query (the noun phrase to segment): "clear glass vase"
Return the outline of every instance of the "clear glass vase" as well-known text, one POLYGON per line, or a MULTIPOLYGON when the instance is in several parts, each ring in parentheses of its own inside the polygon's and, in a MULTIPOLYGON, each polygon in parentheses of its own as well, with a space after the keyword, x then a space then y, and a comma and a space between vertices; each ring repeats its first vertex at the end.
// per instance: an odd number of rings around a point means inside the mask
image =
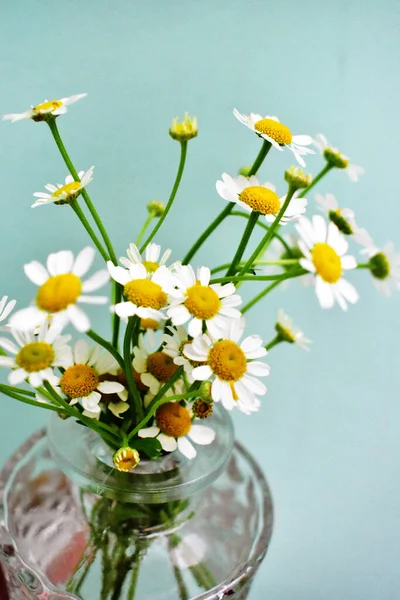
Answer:
POLYGON ((245 449, 233 440, 233 431, 229 415, 217 407, 209 422, 216 431, 216 440, 212 445, 200 447, 196 459, 188 460, 177 451, 155 461, 142 461, 134 471, 122 474, 113 467, 110 450, 96 434, 70 419, 65 422, 55 414, 47 431, 34 434, 11 458, 1 473, 0 561, 8 586, 10 600, 42 599, 127 600, 170 600, 246 598, 253 578, 269 544, 272 528, 272 506, 270 492, 260 469, 245 449))

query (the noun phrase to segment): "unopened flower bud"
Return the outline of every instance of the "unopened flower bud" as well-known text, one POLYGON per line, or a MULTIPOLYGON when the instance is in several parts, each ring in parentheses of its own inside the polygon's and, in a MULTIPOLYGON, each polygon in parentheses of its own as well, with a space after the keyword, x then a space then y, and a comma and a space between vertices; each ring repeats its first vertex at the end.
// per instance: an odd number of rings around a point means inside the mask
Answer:
POLYGON ((197 418, 204 419, 208 418, 212 414, 213 410, 213 404, 205 401, 204 400, 199 398, 193 403, 192 408, 193 413, 197 418))
POLYGON ((337 148, 326 147, 323 152, 323 155, 328 164, 336 168, 343 169, 347 168, 349 164, 349 160, 345 155, 341 154, 337 148))
POLYGON ((123 472, 127 472, 134 468, 138 465, 140 461, 140 457, 138 451, 129 447, 123 447, 114 453, 113 457, 113 461, 115 466, 118 470, 123 472))
POLYGON ((383 252, 379 252, 370 258, 369 263, 369 268, 371 273, 376 279, 383 280, 387 278, 390 273, 390 265, 389 261, 387 257, 383 252))
POLYGON ((165 210, 165 204, 160 201, 154 200, 149 202, 147 206, 148 212, 154 216, 155 217, 161 217, 163 214, 165 210))
POLYGON ((207 403, 211 403, 213 402, 211 392, 212 383, 208 381, 203 381, 198 391, 199 396, 203 401, 207 403))
POLYGON ((328 214, 330 221, 332 221, 343 234, 348 235, 353 235, 354 231, 351 225, 342 215, 340 209, 335 210, 329 210, 328 214))
POLYGON ((285 171, 284 178, 287 183, 293 188, 297 190, 300 189, 307 188, 311 184, 312 178, 311 174, 306 175, 302 169, 296 166, 293 166, 285 171))
POLYGON ((287 328, 286 328, 279 322, 278 321, 275 325, 275 329, 278 335, 281 340, 290 343, 295 343, 295 338, 291 331, 287 328))
POLYGON ((179 118, 177 117, 173 119, 169 132, 170 136, 174 139, 181 142, 183 141, 187 141, 197 136, 198 132, 198 125, 196 117, 191 118, 186 112, 181 124, 179 122, 179 118))
POLYGON ((245 177, 249 177, 250 172, 252 167, 251 165, 247 165, 240 167, 239 171, 239 175, 241 175, 245 177))

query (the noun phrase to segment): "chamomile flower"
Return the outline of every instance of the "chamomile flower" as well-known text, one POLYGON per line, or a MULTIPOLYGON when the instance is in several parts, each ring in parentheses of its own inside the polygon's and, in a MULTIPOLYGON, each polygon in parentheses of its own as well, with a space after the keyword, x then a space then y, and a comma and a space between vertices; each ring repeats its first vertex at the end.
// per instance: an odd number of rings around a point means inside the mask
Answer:
POLYGON ((183 368, 188 377, 189 383, 193 383, 194 379, 190 376, 194 366, 183 354, 182 351, 185 345, 191 341, 184 327, 182 326, 172 327, 168 326, 167 329, 170 333, 166 333, 162 335, 162 340, 164 344, 162 349, 164 353, 171 357, 176 365, 185 367, 183 368))
MULTIPOLYGON (((156 395, 161 388, 175 375, 179 367, 174 362, 173 358, 162 350, 158 350, 158 344, 153 341, 152 348, 149 348, 145 341, 143 334, 139 334, 138 345, 134 349, 134 357, 132 363, 135 373, 139 375, 141 383, 149 389, 150 394, 156 395)), ((178 379, 169 389, 170 394, 182 393, 182 381, 178 379)))
POLYGON ((394 253, 394 242, 389 242, 381 249, 377 248, 372 242, 360 252, 369 257, 369 267, 370 271, 373 276, 373 281, 378 290, 386 296, 390 296, 392 289, 400 290, 400 254, 394 253))
MULTIPOLYGON (((220 196, 227 201, 234 202, 248 212, 256 211, 264 215, 266 222, 271 223, 274 221, 286 199, 286 196, 279 198, 275 191, 275 187, 273 184, 266 182, 262 184, 256 176, 246 178, 240 175, 236 177, 232 177, 226 173, 222 173, 222 180, 217 181, 216 186, 217 191, 220 196)), ((296 190, 284 214, 281 219, 280 223, 283 224, 296 219, 306 211, 307 200, 298 196, 299 192, 296 190)))
POLYGON ((280 340, 290 343, 295 343, 304 350, 309 351, 309 344, 312 343, 310 339, 306 338, 303 332, 298 328, 294 326, 291 318, 285 314, 281 308, 278 312, 278 319, 275 326, 275 329, 280 340))
POLYGON ((85 312, 79 307, 77 303, 100 304, 108 303, 108 298, 104 296, 92 296, 86 294, 98 289, 106 284, 109 280, 109 276, 106 270, 100 270, 83 282, 82 277, 90 270, 95 254, 94 248, 86 247, 79 253, 75 259, 72 252, 68 250, 50 254, 47 259, 46 267, 37 261, 33 261, 23 266, 25 273, 30 280, 39 287, 36 298, 36 305, 16 312, 11 318, 10 325, 19 330, 30 330, 44 322, 51 315, 53 323, 60 328, 64 327, 69 321, 80 332, 87 331, 90 327, 90 322, 85 312))
POLYGON ((349 158, 334 147, 329 144, 326 137, 322 134, 318 134, 314 140, 313 138, 313 143, 319 150, 327 162, 329 164, 333 167, 344 170, 348 175, 350 180, 354 182, 358 181, 360 175, 365 172, 363 168, 359 166, 350 163, 349 158))
POLYGON ((178 450, 189 459, 194 459, 197 453, 196 450, 191 442, 201 445, 209 445, 215 440, 215 431, 209 427, 197 424, 192 422, 192 415, 190 410, 176 402, 169 402, 162 405, 157 409, 155 417, 155 424, 147 428, 142 429, 138 432, 138 436, 142 438, 156 438, 160 443, 164 451, 171 452, 178 450))
POLYGON ((50 184, 45 185, 45 188, 51 193, 39 192, 33 194, 37 199, 32 206, 32 208, 43 205, 50 204, 60 205, 69 203, 74 199, 78 197, 84 187, 86 187, 93 179, 93 171, 94 167, 92 166, 85 172, 81 170, 78 174, 80 181, 75 181, 71 175, 68 175, 65 179, 65 184, 57 184, 57 186, 50 184))
POLYGON ((347 310, 347 302, 356 303, 359 297, 355 287, 342 277, 344 270, 351 270, 357 267, 356 259, 352 256, 345 254, 348 248, 348 242, 332 221, 328 226, 321 215, 313 215, 312 222, 303 216, 295 227, 301 238, 298 244, 305 257, 299 260, 301 266, 314 275, 315 287, 316 294, 322 308, 332 308, 336 301, 343 310, 347 310))
POLYGON ((126 402, 128 395, 124 385, 115 379, 114 375, 118 373, 119 365, 112 355, 107 352, 103 352, 99 346, 90 347, 85 340, 78 340, 75 345, 70 360, 65 366, 65 370, 59 380, 58 384, 61 390, 70 400, 71 405, 80 402, 85 410, 94 413, 99 413, 101 409, 99 404, 102 399, 102 395, 117 394, 122 402, 126 402))
POLYGON ((31 108, 23 113, 15 114, 7 114, 3 116, 3 120, 9 120, 14 122, 26 119, 31 119, 35 121, 42 121, 51 116, 56 117, 67 112, 67 106, 68 106, 87 96, 87 94, 83 93, 63 98, 59 100, 46 100, 42 103, 31 108))
POLYGON ((220 401, 228 411, 236 407, 246 414, 259 410, 260 402, 257 396, 266 394, 266 386, 255 377, 267 376, 270 370, 267 364, 252 359, 264 357, 267 353, 259 335, 254 335, 246 337, 239 346, 239 342, 244 330, 244 318, 231 321, 229 329, 224 338, 216 339, 205 334, 194 339, 191 344, 184 345, 183 354, 190 359, 204 364, 193 369, 192 375, 195 380, 212 380, 211 394, 214 401, 220 401))
MULTIPOLYGON (((9 316, 16 304, 16 300, 11 300, 7 303, 8 297, 9 296, 3 296, 1 300, 0 301, 0 322, 5 320, 9 316)), ((0 330, 1 332, 1 327, 0 330)))
POLYGON ((176 283, 180 293, 173 299, 167 313, 175 326, 184 324, 189 321, 188 330, 190 336, 195 337, 201 334, 204 322, 212 336, 220 337, 229 324, 230 320, 240 318, 241 314, 237 308, 242 302, 241 297, 235 293, 235 287, 232 282, 224 285, 218 284, 210 284, 210 269, 206 267, 200 267, 197 272, 197 277, 191 265, 175 265, 176 283))
POLYGON ((127 257, 122 257, 119 259, 121 264, 128 269, 133 265, 138 264, 142 264, 145 266, 149 279, 151 279, 156 270, 160 267, 165 265, 172 251, 171 249, 167 249, 160 258, 161 250, 161 246, 154 243, 148 244, 145 251, 145 258, 143 259, 136 245, 131 243, 127 251, 127 257))
POLYGON ((126 300, 117 304, 112 308, 120 318, 127 318, 136 315, 143 319, 152 319, 158 321, 166 318, 163 311, 167 307, 170 295, 175 293, 174 279, 170 271, 165 265, 157 268, 153 273, 151 280, 148 277, 148 272, 144 264, 132 264, 126 269, 114 265, 110 260, 107 264, 110 275, 114 280, 121 284, 124 288, 123 292, 126 300))
POLYGON ((325 197, 317 193, 315 197, 318 205, 318 209, 325 214, 328 219, 335 224, 341 233, 352 236, 358 243, 365 246, 370 239, 368 232, 364 229, 358 226, 355 221, 355 214, 353 210, 348 208, 340 208, 335 195, 327 193, 325 197))
POLYGON ((15 341, 5 338, 0 338, 0 347, 13 356, 0 356, 0 365, 12 369, 8 377, 9 385, 18 385, 27 379, 31 386, 35 388, 41 386, 44 380, 52 382, 58 379, 52 370, 57 367, 66 367, 70 362, 72 353, 68 342, 72 339, 70 335, 60 335, 60 329, 53 324, 43 323, 36 334, 34 331, 24 332, 19 332, 14 329, 9 329, 15 341))
POLYGON ((293 152, 296 159, 301 166, 305 167, 305 162, 302 156, 308 154, 315 154, 314 150, 307 148, 313 141, 311 136, 307 135, 293 135, 288 127, 280 122, 277 117, 268 115, 264 118, 260 115, 252 113, 248 116, 242 114, 235 108, 233 114, 239 121, 260 136, 269 142, 277 149, 281 151, 286 147, 293 152))

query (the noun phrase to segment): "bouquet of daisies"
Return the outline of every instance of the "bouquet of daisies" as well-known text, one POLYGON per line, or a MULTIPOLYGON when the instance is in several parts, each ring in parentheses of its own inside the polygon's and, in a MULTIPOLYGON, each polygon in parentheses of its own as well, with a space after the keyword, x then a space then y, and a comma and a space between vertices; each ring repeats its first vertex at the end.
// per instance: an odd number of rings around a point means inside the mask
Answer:
POLYGON ((322 136, 296 135, 275 116, 245 115, 234 109, 234 116, 260 139, 261 146, 252 166, 241 169, 239 176, 223 173, 215 188, 223 209, 181 260, 171 262, 169 248, 163 252, 153 240, 167 217, 175 199, 184 170, 188 143, 198 135, 197 120, 185 114, 183 120, 173 119, 169 135, 180 144, 180 160, 174 185, 167 203, 153 201, 148 204, 148 216, 135 242, 130 242, 125 255, 118 260, 105 227, 88 192, 94 168, 77 172, 60 136, 56 119, 85 94, 45 102, 23 113, 3 116, 12 122, 27 119, 47 124, 69 172, 63 184, 45 184, 45 191, 36 193, 33 207, 51 205, 71 207, 94 243, 75 255, 67 249, 50 254, 45 265, 33 259, 23 270, 35 288, 32 305, 13 312, 15 302, 4 297, 0 305, 2 328, 0 365, 8 369, 8 385, 0 384, 0 390, 9 397, 72 417, 98 433, 112 449, 115 468, 125 471, 135 468, 143 456, 152 459, 177 450, 191 459, 196 456, 196 445, 212 444, 216 434, 206 424, 216 401, 229 411, 236 408, 248 415, 258 410, 266 388, 263 379, 271 372, 264 360, 268 350, 280 342, 295 343, 308 350, 309 341, 280 310, 273 339, 266 345, 257 333, 245 334, 245 314, 273 290, 293 278, 301 278, 313 285, 321 308, 331 308, 336 303, 344 310, 359 299, 357 291, 347 278, 347 272, 367 268, 385 294, 400 286, 400 255, 394 255, 392 243, 382 250, 375 245, 367 231, 356 223, 353 210, 341 207, 333 195, 316 195, 317 214, 308 217, 310 192, 331 170, 341 169, 355 182, 363 171, 322 136), (237 215, 245 219, 243 236, 234 242, 232 262, 211 267, 191 265, 197 251, 223 220, 237 215), (325 165, 314 178, 295 165, 284 172, 285 187, 262 181, 257 175, 270 150, 290 153, 303 168, 306 157, 314 153, 313 146, 321 152, 325 165), (85 305, 102 304, 113 313, 111 339, 104 339, 92 329, 85 305), (264 288, 243 307, 238 287, 262 281, 264 288), (361 245, 365 259, 360 263, 348 251, 349 240, 361 245), (102 256, 105 268, 89 275, 96 251, 102 256), (97 292, 112 280, 112 301, 97 292), (81 335, 74 343, 64 329, 69 324, 81 335), (247 248, 255 231, 259 241, 251 254, 247 248))

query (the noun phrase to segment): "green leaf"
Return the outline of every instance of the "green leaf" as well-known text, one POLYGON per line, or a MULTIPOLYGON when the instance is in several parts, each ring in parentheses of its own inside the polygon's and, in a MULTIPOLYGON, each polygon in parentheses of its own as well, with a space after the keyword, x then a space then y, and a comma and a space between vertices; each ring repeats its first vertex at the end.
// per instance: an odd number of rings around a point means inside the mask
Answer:
POLYGON ((145 438, 141 439, 137 439, 130 442, 130 446, 143 453, 152 460, 156 459, 160 456, 162 451, 162 447, 159 441, 155 438, 145 438))

